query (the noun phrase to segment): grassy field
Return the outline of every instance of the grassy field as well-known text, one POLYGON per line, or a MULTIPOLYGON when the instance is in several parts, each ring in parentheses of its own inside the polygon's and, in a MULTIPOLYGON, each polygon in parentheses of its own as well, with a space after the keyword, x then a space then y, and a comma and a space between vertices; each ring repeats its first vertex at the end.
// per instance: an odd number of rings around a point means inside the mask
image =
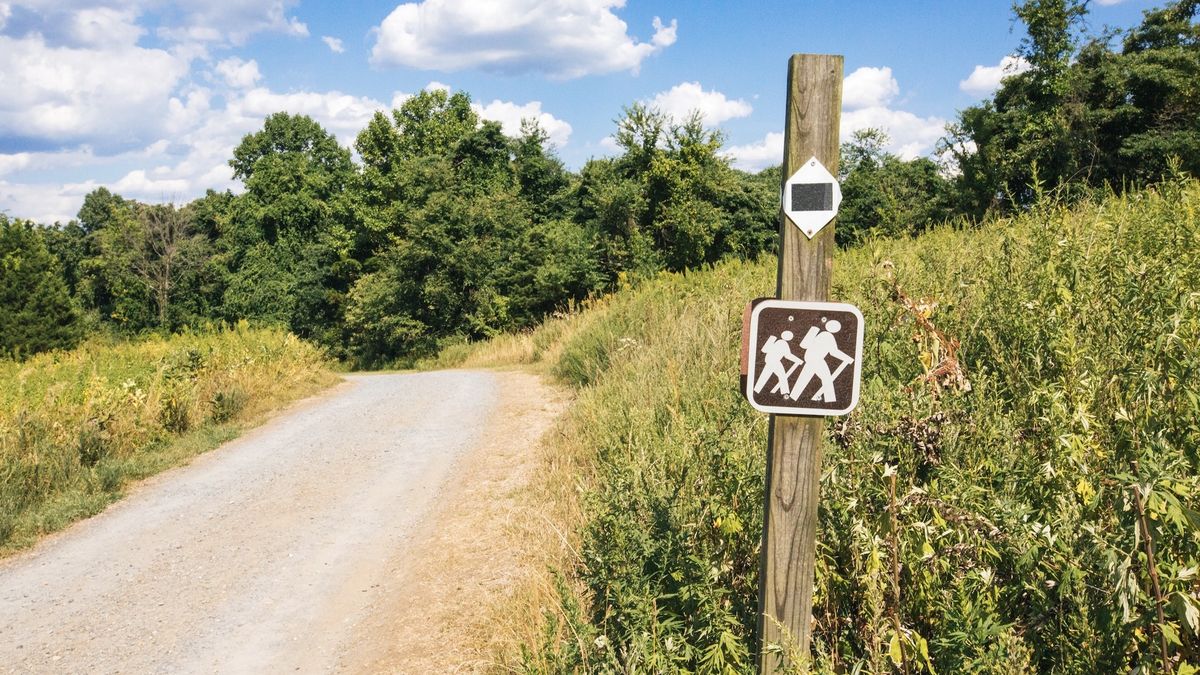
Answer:
POLYGON ((24 362, 0 361, 0 555, 27 546, 41 535, 98 512, 119 497, 127 484, 181 463, 236 436, 241 429, 287 403, 310 394, 336 381, 318 350, 283 332, 239 327, 228 331, 173 336, 120 344, 88 343, 73 351, 42 354, 24 362))
MULTIPOLYGON (((838 254, 832 298, 861 306, 867 322, 862 401, 850 418, 828 420, 820 518, 813 667, 821 672, 1193 672, 1200 661, 1200 227, 1200 183, 1182 182, 1067 209, 1051 206, 968 230, 947 227, 912 240, 878 241, 838 254)), ((656 278, 529 333, 444 353, 442 365, 537 364, 581 389, 554 453, 561 467, 546 484, 571 505, 562 509, 577 552, 540 592, 540 620, 517 619, 525 633, 505 665, 529 672, 752 672, 767 419, 751 410, 737 392, 737 352, 742 306, 773 291, 774 262, 762 261, 656 278)))

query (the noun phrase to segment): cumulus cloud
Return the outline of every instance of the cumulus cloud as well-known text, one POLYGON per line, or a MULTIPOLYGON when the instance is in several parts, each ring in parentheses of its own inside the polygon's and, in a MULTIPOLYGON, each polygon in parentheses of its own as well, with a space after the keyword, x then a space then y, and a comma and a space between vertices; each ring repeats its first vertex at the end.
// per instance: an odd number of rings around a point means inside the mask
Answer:
POLYGON ((5 154, 0 154, 0 176, 28 167, 31 163, 32 157, 32 153, 22 152, 21 153, 5 154))
MULTIPOLYGON (((150 199, 165 201, 182 201, 185 194, 191 191, 190 181, 184 178, 174 178, 163 175, 157 177, 147 175, 147 170, 138 169, 129 172, 110 186, 111 190, 118 194, 127 195, 153 195, 150 199)), ((169 174, 169 169, 163 167, 159 174, 169 174)))
MULTIPOLYGON (((843 106, 840 129, 842 142, 848 140, 855 131, 868 128, 877 128, 887 133, 891 140, 886 150, 906 160, 930 154, 936 143, 944 134, 947 120, 936 116, 922 117, 910 112, 891 107, 892 102, 901 90, 889 67, 876 68, 868 67, 858 69, 845 78, 843 85, 843 106)), ((781 163, 784 149, 784 133, 770 131, 761 140, 748 144, 731 146, 725 152, 735 167, 748 171, 756 171, 781 163)))
POLYGON ((309 115, 337 137, 342 146, 349 146, 376 110, 385 109, 385 104, 370 98, 358 97, 338 92, 300 92, 278 93, 261 86, 215 98, 208 89, 197 87, 171 100, 163 137, 144 146, 109 156, 97 156, 91 150, 0 154, 0 184, 0 211, 46 223, 72 219, 87 193, 102 185, 124 196, 149 202, 189 200, 203 194, 205 189, 239 189, 227 162, 243 136, 261 129, 265 117, 279 111, 309 115), (114 180, 54 184, 20 181, 20 171, 67 169, 95 172, 111 165, 137 165, 114 180))
POLYGON ((102 49, 49 46, 41 35, 20 38, 0 37, 0 90, 6 93, 0 97, 0 147, 13 143, 52 146, 91 143, 102 149, 126 147, 150 141, 161 129, 172 93, 189 70, 189 61, 163 50, 141 48, 131 44, 109 45, 102 49))
POLYGON ((658 93, 646 103, 678 120, 684 120, 694 111, 698 111, 706 124, 714 126, 731 119, 749 116, 752 111, 752 105, 741 99, 730 100, 722 93, 716 90, 704 91, 699 82, 683 82, 666 91, 658 93))
POLYGON ((367 125, 375 111, 385 109, 385 104, 369 97, 359 97, 337 91, 276 93, 260 86, 247 92, 244 96, 231 102, 228 107, 232 117, 244 122, 252 122, 251 130, 258 128, 266 116, 280 111, 311 116, 337 137, 341 145, 350 146, 359 132, 367 125))
POLYGON ((61 184, 40 183, 30 184, 13 184, 0 179, 0 212, 6 212, 11 217, 26 218, 42 223, 66 222, 75 217, 85 195, 97 186, 93 182, 61 184))
POLYGON ((936 116, 922 117, 907 111, 895 110, 882 106, 876 106, 852 111, 844 111, 841 120, 841 140, 848 140, 854 131, 870 128, 877 128, 886 132, 891 140, 887 150, 907 160, 926 155, 932 151, 937 140, 943 136, 947 120, 936 116))
POLYGON ((137 24, 137 15, 131 10, 100 7, 80 10, 70 18, 69 31, 76 44, 81 46, 102 47, 108 45, 134 45, 146 31, 137 24))
POLYGON ((779 164, 782 160, 784 148, 784 134, 780 132, 770 132, 761 140, 751 144, 732 146, 726 149, 724 153, 732 162, 734 166, 745 171, 756 172, 768 167, 779 164))
MULTIPOLYGON (((306 37, 310 34, 307 25, 294 16, 288 16, 287 8, 295 4, 295 0, 208 0, 204 2, 187 3, 180 20, 159 29, 159 34, 169 39, 184 42, 197 42, 241 45, 252 35, 261 32, 275 32, 298 37, 306 37)), ((154 6, 153 0, 133 0, 147 7, 154 6)))
POLYGON ((673 19, 668 26, 656 17, 652 25, 654 32, 648 43, 629 35, 626 24, 613 12, 624 5, 623 0, 560 0, 552 3, 539 0, 493 0, 483 3, 466 0, 426 0, 398 5, 375 30, 377 40, 370 59, 374 65, 449 71, 473 68, 510 74, 538 72, 557 79, 569 79, 591 74, 627 71, 637 72, 643 60, 676 42, 677 22, 673 19))
POLYGON ((573 129, 570 124, 542 110, 540 101, 534 101, 521 105, 511 102, 495 100, 486 105, 471 104, 481 118, 500 122, 505 134, 513 138, 520 134, 522 120, 529 119, 536 121, 549 138, 550 143, 560 148, 566 145, 573 129))
POLYGON ((340 54, 344 52, 345 50, 342 40, 338 38, 330 36, 322 36, 321 40, 325 43, 332 52, 340 54))
POLYGON ((40 34, 56 45, 60 40, 73 46, 114 42, 127 43, 131 33, 138 37, 147 32, 136 23, 144 16, 152 15, 156 35, 174 44, 217 45, 242 44, 249 36, 261 32, 278 32, 301 37, 309 35, 307 26, 296 17, 287 15, 289 9, 297 0, 210 0, 188 3, 151 0, 7 0, 0 4, 0 25, 4 24, 16 8, 20 10, 22 28, 29 34, 40 34))
POLYGON ((87 4, 80 0, 0 0, 0 22, 8 21, 9 35, 0 35, 0 167, 0 211, 45 222, 64 221, 74 216, 85 194, 102 185, 129 197, 148 201, 187 200, 201 195, 206 188, 238 189, 227 162, 243 136, 261 128, 265 116, 280 111, 310 115, 348 146, 383 102, 333 91, 274 92, 263 85, 258 63, 238 57, 210 61, 209 48, 236 43, 254 32, 269 30, 295 35, 307 35, 307 27, 287 12, 291 0, 218 0, 165 10, 158 0, 113 0, 87 4), (153 26, 163 48, 139 47, 148 26, 153 26), (39 177, 93 175, 108 179, 77 182, 39 177), (21 17, 20 31, 13 28, 13 15, 21 17))
POLYGON ((869 128, 881 129, 889 135, 891 142, 887 149, 905 159, 912 159, 929 153, 938 139, 944 134, 946 120, 936 116, 922 117, 907 111, 894 109, 891 104, 901 91, 890 67, 860 67, 843 80, 843 110, 840 129, 842 141, 849 139, 854 131, 869 128))
POLYGON ((877 68, 873 67, 860 67, 844 79, 842 104, 844 109, 850 110, 885 105, 893 99, 899 92, 899 86, 893 75, 890 67, 877 68))
POLYGON ((1002 58, 998 65, 990 66, 976 65, 970 75, 959 83, 960 90, 970 94, 981 96, 989 95, 999 87, 1002 80, 1006 77, 1024 72, 1030 69, 1031 65, 1022 57, 1009 55, 1002 58))
POLYGON ((237 89, 246 89, 254 86, 262 77, 256 61, 252 59, 248 61, 235 57, 231 57, 217 63, 215 70, 230 87, 237 89))

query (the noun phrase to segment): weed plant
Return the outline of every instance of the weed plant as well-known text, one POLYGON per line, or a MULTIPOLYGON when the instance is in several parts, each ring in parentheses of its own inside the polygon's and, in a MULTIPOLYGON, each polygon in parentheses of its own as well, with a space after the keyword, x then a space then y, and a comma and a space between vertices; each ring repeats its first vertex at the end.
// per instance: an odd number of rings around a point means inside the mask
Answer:
MULTIPOLYGON (((1200 184, 1181 180, 1153 191, 1108 198, 1068 209, 1046 204, 1013 219, 989 222, 978 228, 944 227, 914 239, 877 240, 838 254, 832 298, 858 305, 867 318, 861 404, 848 418, 829 418, 821 485, 812 667, 819 672, 1063 673, 1194 672, 1200 661, 1200 199, 1200 184)), ((508 665, 529 672, 752 672, 760 648, 755 633, 767 418, 752 411, 738 392, 738 345, 743 305, 773 291, 775 265, 766 260, 661 277, 548 327, 491 349, 491 361, 518 354, 527 362, 542 354, 555 374, 581 388, 560 445, 584 464, 578 560, 563 573, 539 631, 508 665)))
POLYGON ((40 535, 95 513, 119 496, 128 482, 157 473, 238 434, 239 428, 285 403, 308 394, 334 381, 319 350, 282 331, 250 329, 243 325, 229 330, 158 337, 123 344, 94 341, 74 350, 45 353, 22 362, 0 361, 0 553, 28 545, 40 535))

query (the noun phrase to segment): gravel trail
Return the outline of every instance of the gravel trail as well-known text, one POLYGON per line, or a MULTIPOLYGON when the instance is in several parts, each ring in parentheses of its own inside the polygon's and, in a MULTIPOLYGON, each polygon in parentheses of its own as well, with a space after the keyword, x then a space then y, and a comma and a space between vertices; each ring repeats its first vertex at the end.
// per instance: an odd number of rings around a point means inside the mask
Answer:
POLYGON ((392 574, 398 551, 411 547, 422 522, 436 507, 458 464, 482 438, 500 397, 498 376, 492 372, 442 371, 416 374, 352 375, 331 393, 301 403, 265 425, 183 467, 152 478, 116 506, 0 564, 0 672, 172 673, 189 672, 326 672, 340 669, 352 636, 392 574))

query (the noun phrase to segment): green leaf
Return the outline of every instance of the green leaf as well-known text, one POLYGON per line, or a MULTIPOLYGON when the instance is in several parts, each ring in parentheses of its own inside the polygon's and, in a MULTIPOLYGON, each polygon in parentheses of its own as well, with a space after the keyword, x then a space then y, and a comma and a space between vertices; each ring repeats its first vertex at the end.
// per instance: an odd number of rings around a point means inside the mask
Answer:
POLYGON ((1178 646, 1183 646, 1179 636, 1178 631, 1171 623, 1164 623, 1159 626, 1168 643, 1178 646))
POLYGON ((899 635, 894 633, 890 642, 889 649, 889 655, 894 664, 898 666, 902 665, 903 661, 903 656, 902 647, 899 635))

